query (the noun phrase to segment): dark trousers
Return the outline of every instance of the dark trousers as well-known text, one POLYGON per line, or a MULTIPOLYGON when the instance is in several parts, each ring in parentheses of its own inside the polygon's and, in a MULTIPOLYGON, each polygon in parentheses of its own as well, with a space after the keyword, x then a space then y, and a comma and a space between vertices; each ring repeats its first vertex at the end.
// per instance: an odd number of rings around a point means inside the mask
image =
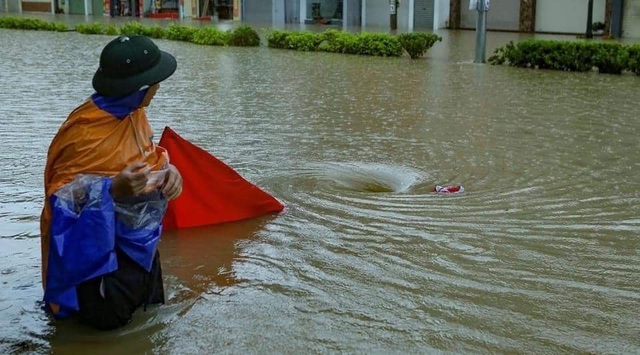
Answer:
POLYGON ((141 267, 123 252, 116 247, 118 266, 117 271, 83 282, 76 287, 80 310, 78 315, 81 322, 100 330, 112 330, 123 326, 130 322, 133 314, 138 307, 147 305, 164 303, 164 289, 161 268, 158 251, 155 255, 150 273, 141 267))

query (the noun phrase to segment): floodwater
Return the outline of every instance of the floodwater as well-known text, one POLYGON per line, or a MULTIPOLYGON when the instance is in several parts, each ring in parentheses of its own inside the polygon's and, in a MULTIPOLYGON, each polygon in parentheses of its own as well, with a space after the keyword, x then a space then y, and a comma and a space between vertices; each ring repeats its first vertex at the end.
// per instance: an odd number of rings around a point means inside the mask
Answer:
MULTIPOLYGON (((528 70, 472 64, 474 32, 441 32, 444 37, 423 59, 365 57, 252 48, 219 48, 157 40, 160 47, 176 55, 180 68, 162 86, 148 113, 158 137, 166 125, 232 166, 241 174, 278 198, 288 207, 283 213, 252 220, 164 235, 160 245, 169 303, 140 313, 125 329, 101 334, 69 322, 53 323, 41 309, 40 262, 38 219, 42 203, 42 175, 48 144, 66 115, 92 92, 90 82, 101 48, 111 38, 76 34, 0 30, 0 353, 335 353, 509 353, 640 353, 640 180, 638 104, 640 77, 528 70), (465 194, 444 196, 431 193, 434 184, 462 184, 465 194)), ((489 33, 489 49, 527 35, 489 33)))

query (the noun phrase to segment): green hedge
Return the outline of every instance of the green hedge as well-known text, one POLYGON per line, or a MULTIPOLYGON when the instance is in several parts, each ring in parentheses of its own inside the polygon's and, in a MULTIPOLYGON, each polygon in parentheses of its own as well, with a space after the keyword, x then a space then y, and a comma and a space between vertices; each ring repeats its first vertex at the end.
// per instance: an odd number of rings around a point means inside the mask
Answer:
POLYGON ((194 34, 198 31, 198 28, 188 26, 184 26, 173 23, 165 28, 165 38, 172 40, 189 42, 193 41, 194 34))
POLYGON ((48 31, 52 31, 65 32, 69 30, 68 26, 63 23, 50 22, 39 19, 32 18, 14 17, 0 17, 0 28, 13 29, 35 30, 48 31))
POLYGON ((600 73, 620 74, 624 71, 630 71, 640 75, 640 45, 625 45, 617 43, 607 43, 586 41, 566 42, 561 41, 530 39, 516 43, 510 42, 504 46, 497 49, 494 54, 487 60, 494 65, 506 64, 517 67, 571 71, 586 72, 597 68, 600 73))
MULTIPOLYGON (((149 26, 136 21, 132 21, 124 24, 119 28, 113 24, 95 23, 76 25, 75 31, 82 34, 121 35, 131 36, 136 35, 143 35, 149 37, 189 42, 204 45, 227 46, 260 46, 260 38, 256 30, 246 25, 241 26, 235 30, 223 31, 213 27, 196 27, 184 26, 173 23, 164 28, 159 26, 149 26)), ((0 17, 0 28, 57 31, 70 31, 65 23, 48 22, 40 19, 17 17, 0 17)))
POLYGON ((283 49, 292 49, 302 51, 312 51, 317 50, 318 46, 322 43, 322 35, 308 32, 298 32, 274 30, 267 35, 267 42, 269 47, 283 49))
POLYGON ((145 25, 139 22, 133 21, 124 24, 120 30, 120 34, 125 35, 142 35, 150 37, 189 42, 202 45, 223 46, 260 46, 260 38, 256 30, 246 25, 241 26, 235 30, 223 31, 214 27, 195 27, 185 26, 173 23, 165 28, 145 25))
POLYGON ((75 28, 77 32, 84 34, 90 34, 111 35, 117 35, 120 33, 114 24, 107 25, 102 23, 93 23, 91 24, 78 24, 75 28))
POLYGON ((198 29, 195 33, 193 37, 192 42, 197 44, 204 45, 227 46, 230 40, 230 36, 228 33, 213 27, 206 27, 198 29))
MULTIPOLYGON (((321 33, 274 30, 270 32, 267 37, 268 46, 272 48, 292 49, 302 51, 318 51, 349 54, 391 57, 400 57, 405 52, 412 58, 418 58, 422 56, 437 42, 443 40, 438 35, 427 33, 418 33, 402 34, 398 36, 380 33, 368 33, 352 34, 331 29, 321 33)), ((250 26, 244 25, 234 30, 223 31, 213 27, 190 27, 173 23, 166 27, 150 26, 136 21, 132 21, 124 24, 119 28, 112 24, 95 23, 89 24, 80 24, 75 27, 76 31, 83 34, 119 35, 142 35, 150 37, 189 42, 203 45, 226 46, 259 46, 261 41, 258 32, 250 26)), ((16 17, 0 17, 0 28, 24 29, 58 31, 69 31, 68 27, 62 23, 47 22, 39 19, 16 17)))
POLYGON ((287 31, 283 30, 275 30, 270 32, 267 37, 268 46, 272 48, 287 49, 302 51, 318 51, 336 53, 391 57, 400 57, 405 50, 412 58, 417 58, 425 54, 437 41, 441 41, 441 37, 434 34, 424 33, 414 33, 397 36, 380 33, 370 33, 352 34, 331 29, 321 33, 287 31))
POLYGON ((139 35, 146 36, 152 38, 165 38, 165 29, 159 26, 151 26, 145 25, 139 22, 133 21, 124 24, 120 29, 120 35, 131 36, 139 35))
POLYGON ((627 69, 637 75, 640 75, 640 44, 635 44, 637 45, 632 45, 627 47, 627 50, 629 54, 629 60, 627 69))

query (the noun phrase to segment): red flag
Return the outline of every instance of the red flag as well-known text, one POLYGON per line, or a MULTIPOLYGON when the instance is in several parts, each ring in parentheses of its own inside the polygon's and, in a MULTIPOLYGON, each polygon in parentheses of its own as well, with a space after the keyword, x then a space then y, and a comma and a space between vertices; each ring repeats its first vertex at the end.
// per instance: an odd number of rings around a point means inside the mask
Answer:
POLYGON ((207 152, 184 139, 167 126, 162 135, 159 145, 168 150, 170 161, 181 173, 183 180, 183 189, 180 196, 169 203, 168 209, 163 221, 163 228, 167 230, 217 224, 251 218, 274 212, 281 212, 284 207, 278 200, 246 180, 230 167, 207 152))

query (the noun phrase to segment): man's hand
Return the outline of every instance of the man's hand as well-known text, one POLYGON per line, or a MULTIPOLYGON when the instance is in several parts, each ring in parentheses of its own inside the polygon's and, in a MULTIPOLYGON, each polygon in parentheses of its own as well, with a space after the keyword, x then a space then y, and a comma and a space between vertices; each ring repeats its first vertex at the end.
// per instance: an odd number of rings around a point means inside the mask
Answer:
POLYGON ((162 192, 165 197, 170 201, 176 198, 181 194, 182 190, 182 178, 177 168, 173 165, 169 164, 167 175, 164 183, 162 187, 162 192))
POLYGON ((113 179, 111 189, 111 194, 114 199, 117 200, 124 197, 129 197, 137 195, 143 192, 146 187, 148 174, 151 170, 146 163, 138 162, 128 166, 124 169, 116 176, 113 179))

